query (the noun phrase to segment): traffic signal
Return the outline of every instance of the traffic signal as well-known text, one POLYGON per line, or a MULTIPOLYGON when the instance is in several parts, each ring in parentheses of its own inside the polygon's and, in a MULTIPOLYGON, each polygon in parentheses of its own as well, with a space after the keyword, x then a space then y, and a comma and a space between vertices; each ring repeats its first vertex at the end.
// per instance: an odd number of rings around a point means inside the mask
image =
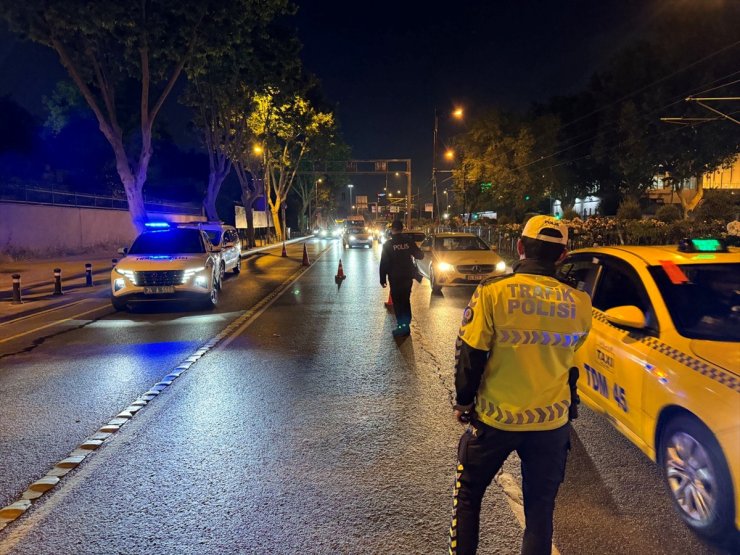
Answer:
POLYGON ((527 201, 529 201, 531 197, 529 196, 531 195, 527 194, 524 196, 524 200, 527 201))

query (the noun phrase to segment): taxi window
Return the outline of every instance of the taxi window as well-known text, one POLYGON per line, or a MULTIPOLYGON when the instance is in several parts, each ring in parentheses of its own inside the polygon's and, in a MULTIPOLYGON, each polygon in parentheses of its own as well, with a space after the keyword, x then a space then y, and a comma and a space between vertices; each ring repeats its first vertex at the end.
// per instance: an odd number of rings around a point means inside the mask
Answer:
POLYGON ((649 267, 649 270, 659 289, 676 328, 682 336, 693 339, 735 342, 740 341, 740 264, 733 263, 723 264, 699 264, 678 266, 685 280, 672 279, 662 266, 649 267))
POLYGON ((645 288, 636 272, 631 268, 613 263, 605 263, 602 267, 592 298, 593 307, 603 311, 620 306, 636 306, 642 311, 646 319, 647 327, 656 332, 657 324, 651 304, 645 288))
POLYGON ((571 257, 565 260, 557 269, 556 277, 561 281, 577 289, 585 292, 591 295, 593 290, 593 286, 599 266, 592 256, 586 257, 571 257))
POLYGON ((158 255, 175 254, 186 254, 201 253, 205 252, 200 230, 194 229, 172 229, 174 230, 146 232, 141 234, 134 242, 128 254, 138 255, 145 254, 149 255, 154 254, 158 255))

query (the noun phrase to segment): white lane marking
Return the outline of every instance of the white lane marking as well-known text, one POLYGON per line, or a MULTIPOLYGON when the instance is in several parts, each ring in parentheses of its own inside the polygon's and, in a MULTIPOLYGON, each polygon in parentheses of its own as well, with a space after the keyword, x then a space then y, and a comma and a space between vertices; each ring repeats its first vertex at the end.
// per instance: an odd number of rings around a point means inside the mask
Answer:
POLYGON ((45 325, 11 336, 0 340, 0 343, 4 343, 30 334, 45 329, 62 324, 80 317, 106 308, 107 302, 106 305, 101 305, 95 308, 76 314, 64 319, 55 321, 45 325))
POLYGON ((57 306, 31 314, 24 315, 14 319, 3 322, 3 324, 11 324, 38 316, 46 314, 50 312, 55 311, 74 306, 89 299, 80 299, 71 303, 67 303, 57 306))
MULTIPOLYGON (((523 506, 523 493, 516 479, 509 473, 501 471, 495 476, 495 482, 502 490, 511 509, 520 525, 523 531, 525 528, 525 516, 523 506)), ((552 555, 561 555, 553 541, 552 546, 552 555)))

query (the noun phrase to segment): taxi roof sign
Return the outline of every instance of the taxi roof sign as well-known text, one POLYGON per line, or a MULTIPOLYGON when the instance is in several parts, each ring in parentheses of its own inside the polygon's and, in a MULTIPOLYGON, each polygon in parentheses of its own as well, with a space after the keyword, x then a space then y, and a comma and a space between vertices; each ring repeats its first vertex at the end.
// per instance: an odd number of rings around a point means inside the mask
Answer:
POLYGON ((692 238, 690 239, 683 239, 679 244, 679 252, 727 252, 727 247, 722 240, 715 238, 692 238))

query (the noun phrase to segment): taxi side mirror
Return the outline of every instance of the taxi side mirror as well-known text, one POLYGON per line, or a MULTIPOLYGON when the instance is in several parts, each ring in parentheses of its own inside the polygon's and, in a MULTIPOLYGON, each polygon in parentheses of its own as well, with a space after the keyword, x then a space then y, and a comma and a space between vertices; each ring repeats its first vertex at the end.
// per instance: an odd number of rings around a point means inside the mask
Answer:
POLYGON ((626 306, 620 306, 609 309, 605 312, 605 314, 607 321, 618 327, 626 327, 636 329, 644 329, 647 324, 644 313, 637 306, 631 305, 626 306))
POLYGON ((117 250, 117 253, 125 256, 126 255, 128 254, 129 249, 126 247, 122 247, 117 250))

